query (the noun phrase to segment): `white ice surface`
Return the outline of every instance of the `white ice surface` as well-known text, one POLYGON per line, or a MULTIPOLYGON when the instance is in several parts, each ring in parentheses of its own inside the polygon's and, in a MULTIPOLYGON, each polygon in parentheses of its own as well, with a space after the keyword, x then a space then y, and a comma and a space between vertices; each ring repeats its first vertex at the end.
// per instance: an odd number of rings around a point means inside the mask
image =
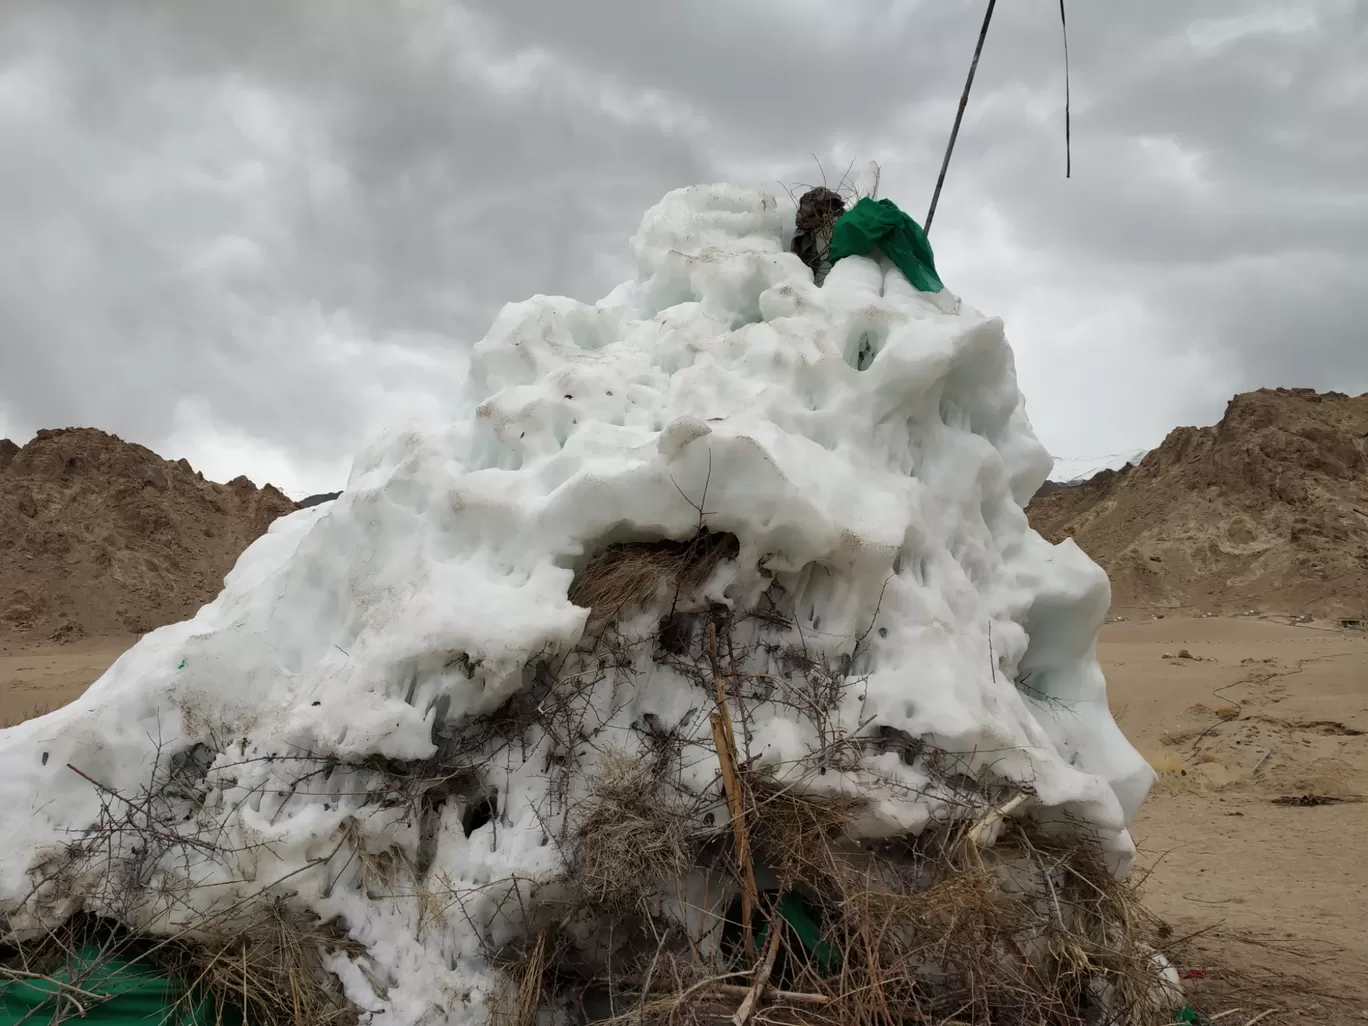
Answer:
POLYGON ((1140 449, 1131 452, 1110 454, 1085 458, 1055 457, 1053 469, 1050 474, 1050 480, 1066 484, 1079 483, 1088 480, 1104 470, 1119 470, 1127 464, 1137 465, 1150 450, 1140 449))
MULTIPOLYGON (((838 263, 821 289, 783 243, 783 219, 769 194, 721 184, 674 191, 646 215, 632 245, 639 275, 596 306, 545 296, 506 306, 472 356, 468 394, 453 399, 447 427, 388 436, 360 455, 340 500, 281 519, 241 557, 220 596, 193 619, 149 634, 71 706, 0 733, 0 904, 18 930, 61 918, 78 902, 108 906, 97 862, 42 887, 65 848, 98 820, 102 795, 68 765, 120 795, 135 795, 182 751, 212 760, 180 829, 214 832, 216 852, 180 849, 152 874, 175 901, 141 913, 144 928, 165 930, 253 894, 273 890, 346 925, 365 946, 383 996, 344 958, 336 962, 356 1001, 393 1024, 478 1021, 498 979, 483 953, 527 929, 498 880, 553 880, 564 868, 554 835, 604 746, 638 751, 644 714, 688 737, 707 738, 709 696, 639 645, 628 666, 601 671, 585 636, 586 612, 566 599, 573 573, 609 542, 691 537, 700 523, 737 536, 741 553, 714 575, 707 596, 742 612, 777 594, 794 626, 738 625, 740 642, 800 645, 823 664, 846 668, 848 685, 828 724, 848 736, 885 727, 955 754, 968 777, 1032 790, 1029 814, 1097 835, 1123 872, 1134 852, 1126 829, 1153 776, 1111 720, 1094 643, 1110 599, 1107 578, 1070 540, 1052 547, 1029 528, 1022 509, 1052 468, 1028 423, 1001 321, 917 292, 890 266, 858 256, 838 263), (376 759, 421 760, 530 683, 538 660, 553 661, 593 713, 597 742, 567 748, 533 730, 525 746, 487 745, 475 767, 499 798, 496 821, 465 837, 458 801, 445 806, 424 886, 447 896, 437 913, 413 896, 375 895, 353 850, 418 852, 419 826, 373 799, 376 759), (548 757, 573 768, 569 792, 552 794, 548 757), (296 766, 305 756, 330 768, 302 783, 296 766)), ((871 750, 858 769, 815 777, 803 764, 820 745, 813 724, 762 694, 752 697, 750 743, 760 769, 870 798, 869 835, 915 830, 958 807, 925 762, 871 750)), ((715 760, 681 769, 685 785, 717 790, 715 760)), ((654 630, 659 609, 621 625, 629 642, 654 630)), ((744 668, 782 680, 785 671, 760 652, 744 668)))

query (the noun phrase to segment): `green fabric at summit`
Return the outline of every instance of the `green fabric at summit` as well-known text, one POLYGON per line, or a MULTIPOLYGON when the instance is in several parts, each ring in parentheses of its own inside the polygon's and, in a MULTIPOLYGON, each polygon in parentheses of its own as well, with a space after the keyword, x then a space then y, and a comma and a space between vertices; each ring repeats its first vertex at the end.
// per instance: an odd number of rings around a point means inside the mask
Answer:
POLYGON ((836 221, 830 246, 829 259, 833 265, 844 257, 867 254, 877 247, 899 268, 913 286, 922 292, 937 293, 944 288, 935 268, 934 257, 928 238, 919 224, 888 199, 874 200, 865 196, 836 221))

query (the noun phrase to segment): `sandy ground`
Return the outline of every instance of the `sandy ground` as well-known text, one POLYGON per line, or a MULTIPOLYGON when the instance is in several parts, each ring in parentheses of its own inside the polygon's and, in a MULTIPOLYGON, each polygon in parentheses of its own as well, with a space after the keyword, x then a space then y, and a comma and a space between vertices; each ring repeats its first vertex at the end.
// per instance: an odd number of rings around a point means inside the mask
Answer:
POLYGON ((1132 830, 1150 876, 1144 887, 1150 907, 1181 936, 1202 930, 1192 968, 1210 970, 1209 982, 1194 985, 1202 1004, 1217 1012, 1240 1006, 1242 1013, 1219 1021, 1241 1024, 1269 1008, 1281 1009, 1260 1023, 1344 1023, 1368 1021, 1368 805, 1358 800, 1368 793, 1368 634, 1341 631, 1324 624, 1293 626, 1252 619, 1165 620, 1108 625, 1098 650, 1107 673, 1112 706, 1124 731, 1163 774, 1132 830), (1317 806, 1280 805, 1276 799, 1309 796, 1343 801, 1317 806))
MULTIPOLYGON (((1148 877, 1144 886, 1150 906, 1180 937, 1204 931, 1193 943, 1192 969, 1208 971, 1207 979, 1191 984, 1196 1002, 1213 1013, 1240 1008, 1217 1024, 1239 1026, 1270 1008, 1265 1025, 1368 1023, 1368 830, 1368 695, 1368 633, 1344 632, 1328 624, 1290 625, 1260 620, 1206 618, 1111 624, 1104 631, 1098 652, 1108 675, 1112 708, 1128 736, 1162 773, 1133 830, 1148 877), (1323 799, 1318 805, 1278 804, 1280 798, 1323 799)), ((0 644, 0 726, 71 701, 124 651, 131 637, 32 647, 0 644)))
POLYGON ((83 639, 67 644, 27 644, 0 640, 0 727, 8 726, 64 705, 76 698, 136 641, 136 636, 83 639))

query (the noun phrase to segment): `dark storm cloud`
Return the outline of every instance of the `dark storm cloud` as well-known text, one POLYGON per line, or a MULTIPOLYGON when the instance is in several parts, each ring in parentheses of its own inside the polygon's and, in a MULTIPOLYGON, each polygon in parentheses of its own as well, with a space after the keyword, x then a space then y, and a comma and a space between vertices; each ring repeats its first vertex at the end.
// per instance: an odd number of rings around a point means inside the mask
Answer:
POLYGON ((435 406, 456 385, 463 354, 502 303, 539 290, 595 297, 626 270, 625 238, 646 206, 668 189, 709 176, 689 136, 638 111, 603 109, 603 82, 553 64, 530 67, 481 44, 480 24, 433 9, 404 16, 367 4, 143 5, 10 8, 4 16, 0 117, 0 213, 11 241, 0 258, 1 405, 12 430, 88 422, 151 444, 209 429, 205 416, 300 460, 333 464, 382 419, 410 414, 415 392, 435 406))
MULTIPOLYGON (((641 4, 624 0, 431 2, 32 3, 0 11, 0 214, 13 241, 0 256, 0 430, 89 422, 146 442, 247 460, 319 486, 374 425, 421 408, 436 414, 459 378, 461 355, 504 301, 548 291, 595 299, 629 271, 624 242, 645 208, 669 188, 725 173, 772 188, 825 174, 837 178, 853 158, 882 160, 885 192, 922 217, 983 9, 979 2, 778 0, 641 4)), ((1174 423, 1212 421, 1231 392, 1268 383, 1368 389, 1364 275, 1368 268, 1368 38, 1363 7, 1348 0, 1070 5, 1075 177, 1063 180, 1063 54, 1055 0, 999 4, 932 236, 952 286, 975 305, 1006 317, 1035 423, 1051 447, 1070 456, 1151 445, 1174 423)))
POLYGON ((977 191, 1000 203, 1020 244, 1078 284, 1080 293, 1139 297, 1152 321, 1153 335, 1134 339, 1150 359, 1175 368, 1164 392, 1127 394, 1124 402, 1139 413, 1148 402, 1172 423, 1207 422, 1220 414, 1219 403, 1236 391, 1270 385, 1306 385, 1356 392, 1368 389, 1368 346, 1362 344, 1368 297, 1354 282, 1368 280, 1368 10, 1354 3, 1270 4, 1203 5, 1198 19, 1190 5, 1146 5, 1143 25, 1124 26, 1099 10, 1075 19, 1076 121, 1076 177, 1066 184, 1030 154, 1030 130, 1005 115, 994 119, 989 135, 1020 140, 999 150, 999 157, 964 169, 977 191), (1195 352, 1205 366, 1204 381, 1178 371, 1195 352))

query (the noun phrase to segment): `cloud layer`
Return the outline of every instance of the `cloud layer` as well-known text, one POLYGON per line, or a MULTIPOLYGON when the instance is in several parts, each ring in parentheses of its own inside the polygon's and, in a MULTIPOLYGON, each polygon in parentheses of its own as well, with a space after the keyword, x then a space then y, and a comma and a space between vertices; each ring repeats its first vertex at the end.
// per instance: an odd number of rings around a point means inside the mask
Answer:
MULTIPOLYGON (((463 374, 464 355, 503 302, 546 291, 595 300, 630 272, 625 243, 645 207, 674 186, 726 176, 776 188, 826 175, 836 178, 854 158, 884 164, 883 192, 923 217, 981 15, 979 3, 801 0, 636 5, 620 0, 506 0, 471 3, 260 0, 230 4, 17 0, 0 9, 0 208, 10 242, 0 254, 0 435, 77 423, 110 429, 224 478, 243 471, 300 493, 339 484, 353 450, 379 426, 441 411, 463 374)), ((1198 18, 1178 0, 1070 10, 1074 177, 1063 179, 1063 63, 1057 3, 1037 0, 998 7, 932 235, 947 282, 973 304, 1006 317, 1036 428, 1060 455, 1084 456, 1154 444, 1176 423, 1211 422, 1233 392, 1268 384, 1368 390, 1368 297, 1368 24, 1353 0, 1212 0, 1198 18)))

